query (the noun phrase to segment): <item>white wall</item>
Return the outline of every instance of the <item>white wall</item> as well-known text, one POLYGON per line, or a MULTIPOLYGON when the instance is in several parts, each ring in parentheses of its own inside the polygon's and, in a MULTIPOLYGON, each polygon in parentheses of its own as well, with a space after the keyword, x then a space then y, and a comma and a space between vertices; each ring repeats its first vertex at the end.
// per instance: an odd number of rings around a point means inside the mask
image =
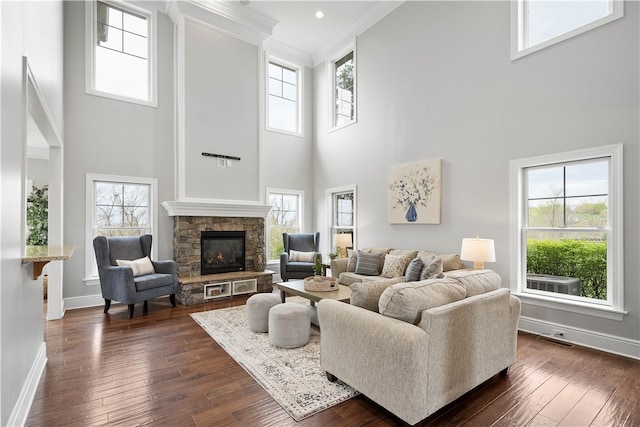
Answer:
POLYGON ((31 280, 32 265, 21 265, 24 244, 23 191, 23 180, 26 176, 25 146, 23 87, 23 54, 28 57, 31 69, 58 128, 62 129, 62 68, 62 27, 63 23, 62 2, 0 2, 0 94, 0 192, 1 196, 0 221, 0 338, 0 425, 7 425, 23 422, 30 404, 30 393, 35 392, 39 376, 38 364, 44 362, 42 282, 31 280))
MULTIPOLYGON (((174 155, 173 24, 165 14, 158 13, 158 55, 158 108, 151 107, 85 94, 85 54, 84 33, 85 17, 84 2, 64 2, 65 30, 64 36, 65 86, 65 177, 64 184, 65 200, 64 213, 65 244, 76 246, 75 255, 65 263, 64 296, 67 307, 80 306, 101 300, 99 285, 85 283, 85 251, 94 249, 85 245, 85 181, 87 173, 156 178, 158 182, 158 200, 174 200, 174 155)), ((158 202, 158 234, 154 239, 154 245, 158 250, 158 259, 169 259, 173 257, 172 237, 173 233, 173 223, 158 202)), ((141 4, 151 7, 152 3, 141 4)))
POLYGON ((326 133, 329 101, 326 95, 327 75, 325 63, 315 68, 316 125, 314 190, 319 229, 327 226, 324 198, 325 188, 357 183, 359 246, 420 248, 459 253, 462 238, 477 236, 495 239, 497 262, 489 265, 507 281, 510 275, 509 256, 513 248, 509 247, 509 161, 524 157, 618 143, 624 144, 625 220, 625 304, 629 314, 620 322, 524 305, 522 315, 637 342, 640 337, 639 252, 639 85, 639 14, 637 2, 625 2, 625 18, 516 61, 510 61, 510 2, 406 2, 405 3, 357 38, 358 123, 333 133, 326 133), (443 158, 442 224, 438 225, 390 225, 387 221, 387 174, 390 166, 435 158, 443 158))

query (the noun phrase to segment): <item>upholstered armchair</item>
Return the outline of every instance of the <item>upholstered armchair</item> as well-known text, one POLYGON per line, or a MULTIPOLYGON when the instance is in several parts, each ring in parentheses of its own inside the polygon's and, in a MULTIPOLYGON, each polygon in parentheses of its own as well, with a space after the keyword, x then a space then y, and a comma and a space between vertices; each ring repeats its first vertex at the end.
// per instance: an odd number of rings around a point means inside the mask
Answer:
POLYGON ((129 313, 129 318, 132 318, 135 303, 144 301, 144 309, 147 310, 147 300, 166 295, 170 295, 170 303, 175 307, 175 294, 178 289, 177 263, 173 260, 161 261, 151 261, 150 257, 152 242, 152 235, 146 234, 141 236, 125 237, 110 237, 98 236, 93 241, 101 287, 102 295, 105 301, 104 313, 108 312, 112 299, 128 305, 129 313))
POLYGON ((290 279, 302 279, 310 276, 314 274, 314 268, 316 257, 321 257, 319 250, 319 246, 320 232, 314 233, 299 233, 295 234, 283 233, 283 238, 284 250, 280 258, 280 273, 282 280, 286 282, 290 279))

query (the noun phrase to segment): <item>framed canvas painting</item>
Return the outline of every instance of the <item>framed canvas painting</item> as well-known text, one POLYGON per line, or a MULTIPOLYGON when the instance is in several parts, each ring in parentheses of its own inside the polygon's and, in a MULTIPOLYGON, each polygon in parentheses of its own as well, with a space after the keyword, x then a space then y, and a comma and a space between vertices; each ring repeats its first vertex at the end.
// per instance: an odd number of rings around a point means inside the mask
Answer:
POLYGON ((389 171, 389 192, 388 219, 390 224, 440 224, 441 218, 441 175, 442 159, 435 159, 391 167, 389 171))

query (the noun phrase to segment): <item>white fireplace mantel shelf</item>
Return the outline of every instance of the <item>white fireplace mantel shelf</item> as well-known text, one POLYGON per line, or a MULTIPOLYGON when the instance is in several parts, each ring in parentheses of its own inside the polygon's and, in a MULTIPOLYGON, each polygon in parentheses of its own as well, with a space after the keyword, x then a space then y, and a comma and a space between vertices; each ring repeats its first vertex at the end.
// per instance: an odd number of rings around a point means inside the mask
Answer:
POLYGON ((199 216, 222 217, 259 217, 266 218, 272 206, 252 202, 234 201, 229 202, 221 201, 166 201, 161 204, 167 211, 169 216, 199 216))

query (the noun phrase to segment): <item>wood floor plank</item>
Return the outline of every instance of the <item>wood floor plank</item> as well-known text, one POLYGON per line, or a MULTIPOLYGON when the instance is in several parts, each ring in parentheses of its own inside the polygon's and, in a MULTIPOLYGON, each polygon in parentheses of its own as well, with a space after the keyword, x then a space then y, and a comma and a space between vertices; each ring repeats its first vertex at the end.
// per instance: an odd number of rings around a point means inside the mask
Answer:
MULTIPOLYGON (((219 426, 275 426, 279 427, 352 426, 383 427, 401 425, 400 420, 364 396, 358 396, 299 422, 294 420, 190 317, 191 313, 246 304, 246 296, 214 301, 199 305, 171 307, 167 297, 151 301, 146 314, 137 306, 132 320, 128 318, 127 306, 115 304, 106 316, 99 307, 67 311, 63 319, 45 322, 44 326, 48 360, 25 426, 172 426, 198 427, 219 426)), ((640 426, 640 416, 636 399, 640 392, 640 361, 633 360, 579 347, 564 347, 526 333, 519 333, 517 360, 506 379, 496 376, 421 422, 420 426, 483 426, 494 425, 525 426, 596 426, 605 425, 640 426)))

